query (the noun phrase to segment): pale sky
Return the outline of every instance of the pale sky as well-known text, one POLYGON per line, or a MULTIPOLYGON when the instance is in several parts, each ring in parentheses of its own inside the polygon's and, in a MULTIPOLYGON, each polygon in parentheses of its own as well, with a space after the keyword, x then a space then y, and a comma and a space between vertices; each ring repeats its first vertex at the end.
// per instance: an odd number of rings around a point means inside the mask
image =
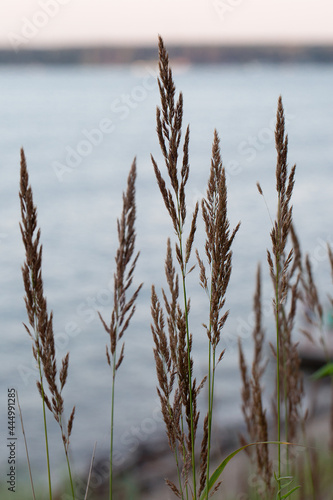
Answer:
POLYGON ((155 44, 159 32, 167 43, 187 42, 208 43, 333 43, 333 0, 327 0, 0 0, 0 46, 10 48, 48 47, 120 43, 155 44))

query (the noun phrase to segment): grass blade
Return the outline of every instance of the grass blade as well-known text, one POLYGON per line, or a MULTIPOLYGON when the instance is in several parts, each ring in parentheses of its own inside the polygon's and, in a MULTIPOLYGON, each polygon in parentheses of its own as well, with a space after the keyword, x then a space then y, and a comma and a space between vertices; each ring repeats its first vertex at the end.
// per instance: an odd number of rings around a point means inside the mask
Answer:
POLYGON ((328 376, 333 375, 333 362, 329 363, 328 363, 324 366, 315 372, 312 376, 313 380, 317 380, 326 376, 328 376))
POLYGON ((301 446, 297 444, 279 441, 267 441, 263 442, 250 443, 245 445, 237 449, 228 455, 221 463, 216 469, 212 475, 209 479, 205 488, 200 497, 200 500, 204 500, 207 495, 212 489, 227 465, 232 459, 234 457, 240 452, 244 450, 249 447, 258 445, 263 444, 273 444, 282 445, 280 444, 288 445, 301 446))
POLYGON ((85 495, 84 500, 87 500, 90 483, 92 470, 93 464, 95 457, 95 452, 97 443, 96 441, 94 445, 93 452, 90 467, 88 477, 86 491, 85 495))

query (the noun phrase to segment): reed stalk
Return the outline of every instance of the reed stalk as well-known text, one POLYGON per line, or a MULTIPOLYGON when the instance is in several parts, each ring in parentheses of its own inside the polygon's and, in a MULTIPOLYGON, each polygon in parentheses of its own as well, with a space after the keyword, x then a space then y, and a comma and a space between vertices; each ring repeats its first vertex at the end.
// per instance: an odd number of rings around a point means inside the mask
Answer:
MULTIPOLYGON (((300 276, 300 299, 303 304, 305 313, 306 327, 302 328, 301 331, 307 339, 314 343, 313 330, 319 331, 319 341, 321 345, 326 362, 330 363, 330 354, 324 332, 324 309, 317 286, 314 279, 312 266, 310 258, 307 253, 303 259, 298 239, 294 228, 292 228, 292 235, 294 250, 298 257, 296 264, 299 270, 300 276)), ((330 430, 329 447, 333 452, 333 376, 331 376, 331 393, 330 416, 330 430)), ((330 264, 333 282, 333 254, 330 246, 328 244, 328 256, 330 264)), ((333 299, 329 294, 328 298, 332 308, 333 306, 333 299)))
POLYGON ((40 242, 40 229, 37 230, 37 210, 33 202, 33 196, 29 180, 24 151, 21 148, 20 194, 21 212, 22 222, 20 226, 23 241, 26 253, 26 259, 22 269, 23 281, 26 294, 25 299, 26 308, 30 326, 24 325, 32 341, 33 354, 38 366, 39 379, 37 385, 42 401, 43 418, 49 492, 49 498, 52 500, 52 490, 46 412, 47 407, 59 425, 65 454, 73 500, 75 499, 74 488, 68 452, 70 435, 71 435, 75 411, 75 406, 73 407, 66 430, 63 424, 64 401, 62 395, 62 391, 66 383, 69 364, 69 352, 63 359, 59 375, 58 375, 55 351, 55 344, 53 328, 53 313, 48 314, 46 300, 43 289, 42 268, 42 246, 40 242), (50 396, 46 394, 44 378, 48 385, 50 396))
POLYGON ((275 300, 275 318, 276 322, 275 326, 276 330, 276 370, 277 410, 277 439, 279 443, 278 446, 278 500, 281 500, 281 459, 281 406, 280 373, 280 341, 279 318, 279 296, 278 292, 279 276, 279 256, 277 253, 275 262, 276 266, 276 277, 275 300))
POLYGON ((283 336, 283 306, 285 302, 289 288, 289 281, 288 268, 292 261, 293 254, 292 249, 287 256, 285 255, 287 240, 292 220, 292 208, 290 204, 294 184, 295 168, 294 164, 288 177, 287 160, 288 138, 285 134, 285 122, 283 106, 281 97, 278 99, 277 120, 275 132, 275 142, 277 154, 276 175, 277 207, 277 215, 271 231, 272 252, 267 251, 267 257, 271 275, 274 286, 274 306, 276 341, 275 345, 276 353, 276 386, 277 428, 278 454, 278 500, 281 500, 281 492, 282 488, 281 479, 281 396, 281 366, 285 368, 283 361, 283 351, 281 354, 281 345, 284 349, 283 336), (273 263, 272 253, 275 258, 273 263))
MULTIPOLYGON (((262 379, 266 368, 267 362, 263 362, 263 354, 265 335, 262 324, 261 271, 260 265, 258 265, 256 279, 256 289, 253 304, 255 323, 252 334, 254 345, 254 352, 252 366, 251 375, 249 376, 241 341, 239 339, 239 361, 243 385, 242 392, 242 410, 247 429, 247 432, 251 442, 267 443, 268 439, 268 424, 266 414, 263 403, 263 394, 262 379)), ((273 472, 272 469, 272 462, 267 444, 257 444, 256 449, 248 448, 248 453, 253 462, 255 462, 257 474, 264 486, 264 491, 259 491, 260 498, 264 500, 272 497, 274 493, 272 483, 273 472), (255 460, 253 456, 254 450, 255 452, 255 460)), ((240 439, 242 445, 246 445, 249 441, 241 434, 240 439)))
MULTIPOLYGON (((201 286, 207 294, 209 301, 209 319, 208 326, 204 325, 208 339, 208 409, 204 425, 204 435, 201 450, 201 476, 199 493, 203 491, 210 476, 210 462, 212 435, 212 426, 216 367, 224 355, 224 350, 218 354, 218 359, 216 358, 217 350, 223 328, 228 317, 229 311, 223 312, 225 304, 227 288, 230 280, 232 266, 231 262, 232 258, 231 245, 240 226, 239 223, 230 235, 229 222, 227 215, 227 192, 225 170, 222 164, 220 148, 220 139, 215 129, 212 150, 211 167, 206 196, 202 201, 202 212, 206 233, 205 250, 209 272, 208 278, 205 265, 198 252, 196 252, 200 273, 199 281, 201 286)), ((208 499, 208 488, 206 497, 208 499)))
MULTIPOLYGON (((196 228, 196 222, 198 211, 198 204, 196 205, 192 218, 191 230, 185 243, 184 240, 184 228, 186 216, 185 188, 189 175, 188 151, 189 145, 189 127, 187 127, 184 140, 182 165, 180 175, 178 169, 179 150, 182 131, 183 101, 181 92, 175 104, 175 88, 167 54, 162 38, 159 36, 159 77, 158 81, 161 100, 161 109, 157 108, 156 118, 157 122, 157 132, 169 178, 171 189, 167 188, 165 182, 154 158, 151 156, 157 182, 177 236, 176 255, 181 274, 181 285, 183 297, 183 307, 177 302, 175 319, 178 332, 173 341, 172 351, 179 351, 177 355, 173 354, 173 362, 177 367, 178 388, 180 400, 176 409, 179 414, 178 430, 176 439, 180 442, 183 455, 185 475, 189 464, 192 470, 193 492, 194 499, 197 494, 195 452, 195 437, 198 418, 196 407, 196 397, 198 390, 192 375, 193 365, 191 357, 192 340, 189 324, 189 302, 187 294, 186 279, 188 272, 187 265, 189 261, 196 228), (183 423, 185 419, 188 429, 189 437, 185 439, 183 423), (188 463, 188 453, 190 458, 188 463), (184 412, 179 408, 183 408, 184 412)), ((167 399, 161 398, 162 408, 167 405, 167 399)), ((169 436, 169 442, 174 443, 174 436, 169 436)), ((188 497, 187 479, 185 479, 186 494, 188 497)), ((159 354, 159 349, 157 344, 155 359, 159 354)), ((168 425, 168 417, 164 410, 166 424, 168 425)), ((177 489, 175 485, 171 486, 177 489)))
POLYGON ((155 286, 152 290, 152 330, 155 347, 154 351, 162 411, 168 434, 170 448, 175 452, 177 441, 182 454, 185 479, 185 487, 168 482, 169 486, 179 498, 183 498, 183 489, 188 499, 188 468, 192 469, 192 498, 196 499, 205 492, 206 499, 209 492, 210 461, 212 437, 212 422, 214 399, 215 373, 216 367, 222 358, 224 351, 217 355, 217 349, 223 327, 228 316, 228 312, 222 312, 225 304, 225 296, 231 273, 231 246, 239 225, 230 234, 227 213, 227 196, 225 171, 222 165, 218 135, 215 130, 212 151, 211 168, 207 191, 207 198, 202 201, 202 210, 206 231, 206 242, 205 247, 210 276, 209 287, 204 264, 197 251, 197 259, 200 269, 200 283, 209 296, 209 327, 205 326, 208 338, 208 374, 198 386, 193 375, 192 344, 189 322, 190 305, 186 280, 194 265, 188 271, 188 266, 196 230, 196 224, 199 207, 198 202, 193 211, 190 229, 185 243, 185 229, 186 213, 185 189, 189 175, 189 127, 186 128, 183 145, 182 167, 178 168, 179 153, 182 129, 183 101, 181 92, 175 104, 175 89, 167 53, 162 39, 159 37, 159 63, 160 75, 158 80, 160 92, 161 108, 157 108, 157 133, 168 176, 169 188, 153 156, 152 161, 156 178, 163 200, 171 219, 176 235, 175 251, 180 270, 179 279, 172 262, 171 243, 168 239, 165 271, 170 293, 170 299, 162 289, 168 324, 169 336, 165 333, 163 309, 156 296, 155 286), (199 414, 197 410, 197 395, 208 377, 208 410, 204 422, 204 434, 201 446, 200 463, 200 483, 197 479, 195 443, 199 414), (183 300, 179 303, 178 281, 181 281, 183 300), (184 423, 187 423, 187 435, 185 435, 184 423), (171 404, 171 394, 175 397, 171 404))
POLYGON ((186 483, 183 488, 181 466, 178 454, 178 443, 179 445, 179 453, 185 464, 186 456, 186 447, 183 440, 184 432, 184 419, 183 421, 181 398, 179 388, 181 380, 177 371, 179 368, 178 358, 182 355, 177 328, 178 317, 179 310, 177 313, 179 290, 178 284, 179 278, 173 265, 170 239, 167 244, 167 253, 165 265, 165 270, 171 298, 169 300, 166 293, 163 289, 163 295, 165 307, 168 317, 167 322, 168 326, 169 338, 166 334, 165 327, 164 312, 156 294, 155 287, 152 285, 151 308, 153 323, 151 327, 154 343, 154 354, 156 365, 156 370, 159 383, 159 387, 157 390, 161 403, 163 418, 166 425, 170 449, 171 449, 175 457, 178 480, 178 487, 166 479, 167 484, 178 497, 184 499, 184 494, 188 499, 188 488, 186 483), (178 385, 177 389, 174 392, 174 387, 176 380, 178 385))
POLYGON ((136 236, 135 228, 136 214, 136 191, 135 187, 136 179, 136 160, 134 159, 128 176, 126 193, 123 193, 123 207, 121 217, 117 220, 118 246, 115 259, 116 265, 116 270, 114 274, 114 303, 109 326, 105 321, 99 312, 100 319, 110 339, 110 346, 106 345, 106 355, 108 364, 111 369, 112 378, 111 385, 111 411, 110 434, 110 457, 109 461, 110 465, 109 478, 109 498, 112 499, 113 495, 113 465, 114 431, 115 391, 116 375, 124 359, 124 341, 122 344, 119 356, 117 352, 118 344, 126 331, 135 312, 136 307, 135 303, 142 287, 142 283, 138 286, 128 299, 128 291, 133 284, 134 273, 139 254, 134 255, 136 236))

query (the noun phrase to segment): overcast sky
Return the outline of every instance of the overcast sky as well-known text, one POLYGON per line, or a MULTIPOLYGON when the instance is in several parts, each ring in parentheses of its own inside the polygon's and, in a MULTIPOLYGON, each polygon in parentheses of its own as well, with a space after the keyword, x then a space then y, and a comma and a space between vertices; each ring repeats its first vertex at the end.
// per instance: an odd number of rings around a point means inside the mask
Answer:
POLYGON ((0 45, 19 48, 30 47, 102 44, 121 43, 155 44, 158 32, 162 35, 167 43, 177 42, 234 43, 282 43, 286 42, 301 43, 333 43, 333 0, 327 0, 0 0, 0 45))

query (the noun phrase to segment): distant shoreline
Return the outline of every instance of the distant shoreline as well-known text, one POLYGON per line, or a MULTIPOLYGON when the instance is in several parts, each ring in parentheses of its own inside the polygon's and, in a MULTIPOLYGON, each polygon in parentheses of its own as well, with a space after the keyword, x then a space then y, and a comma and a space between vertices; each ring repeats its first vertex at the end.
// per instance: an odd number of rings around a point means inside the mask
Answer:
MULTIPOLYGON (((273 64, 288 63, 306 63, 329 64, 333 63, 333 45, 248 45, 244 46, 238 45, 200 45, 169 46, 170 59, 177 63, 192 64, 221 64, 244 63, 269 63, 273 64)), ((121 46, 99 47, 85 47, 50 49, 30 49, 23 46, 18 49, 0 49, 0 65, 110 65, 157 61, 157 51, 155 47, 139 47, 121 46)))

